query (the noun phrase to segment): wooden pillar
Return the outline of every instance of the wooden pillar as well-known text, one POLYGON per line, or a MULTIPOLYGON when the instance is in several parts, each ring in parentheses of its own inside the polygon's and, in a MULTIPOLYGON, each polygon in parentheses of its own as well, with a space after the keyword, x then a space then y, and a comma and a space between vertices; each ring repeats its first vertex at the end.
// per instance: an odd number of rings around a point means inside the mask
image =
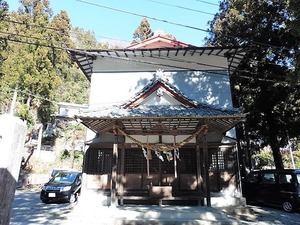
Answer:
POLYGON ((123 205, 123 196, 124 192, 125 176, 125 146, 126 145, 122 144, 121 153, 121 157, 120 172, 120 176, 119 174, 120 178, 119 184, 120 200, 120 205, 123 205))
MULTIPOLYGON (((163 161, 159 160, 159 186, 161 186, 163 182, 163 173, 162 162, 163 161)), ((159 143, 162 143, 162 135, 159 135, 159 143)))
MULTIPOLYGON (((197 171, 197 186, 198 190, 197 192, 199 193, 197 193, 199 197, 202 196, 202 182, 203 182, 201 174, 201 167, 200 156, 200 152, 199 139, 197 136, 196 149, 196 155, 197 171)), ((201 200, 199 200, 198 203, 199 207, 201 204, 201 200)))
POLYGON ((205 184, 206 198, 206 202, 208 207, 211 207, 211 202, 210 189, 209 172, 209 162, 208 155, 207 140, 206 133, 203 137, 203 149, 204 161, 205 179, 205 184))
MULTIPOLYGON (((81 189, 81 196, 83 196, 86 194, 88 185, 87 186, 88 180, 87 171, 88 159, 87 154, 88 156, 88 151, 90 151, 90 149, 85 146, 83 160, 82 176, 81 189)), ((83 200, 84 197, 82 197, 83 200)))
POLYGON ((216 171, 217 175, 217 187, 219 192, 221 189, 221 174, 219 164, 219 156, 220 148, 218 148, 216 154, 215 152, 216 156, 216 160, 217 164, 216 163, 217 169, 217 173, 216 171))
POLYGON ((118 137, 116 134, 115 139, 115 143, 113 145, 113 149, 112 166, 112 171, 111 188, 111 206, 116 206, 117 204, 117 200, 116 196, 117 192, 117 172, 118 154, 118 137))

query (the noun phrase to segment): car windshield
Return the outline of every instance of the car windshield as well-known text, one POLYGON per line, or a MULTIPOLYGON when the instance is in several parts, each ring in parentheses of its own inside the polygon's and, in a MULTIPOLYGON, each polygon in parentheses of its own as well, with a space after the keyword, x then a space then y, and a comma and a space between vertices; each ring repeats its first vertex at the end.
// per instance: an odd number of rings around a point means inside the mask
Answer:
POLYGON ((51 181, 59 183, 64 183, 69 184, 73 183, 77 175, 76 173, 60 172, 53 178, 53 180, 51 181))
POLYGON ((67 172, 67 170, 59 169, 53 169, 51 173, 51 178, 55 177, 59 172, 67 172))

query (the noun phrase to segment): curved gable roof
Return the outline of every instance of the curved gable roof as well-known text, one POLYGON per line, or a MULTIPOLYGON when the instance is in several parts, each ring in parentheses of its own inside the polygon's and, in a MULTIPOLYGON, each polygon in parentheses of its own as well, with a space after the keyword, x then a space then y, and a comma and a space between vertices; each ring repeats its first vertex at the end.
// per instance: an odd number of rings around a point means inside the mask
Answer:
POLYGON ((200 126, 205 124, 208 125, 210 131, 216 131, 222 133, 227 131, 237 124, 245 116, 236 110, 224 110, 201 104, 194 108, 188 108, 184 106, 141 106, 133 108, 126 108, 119 106, 104 107, 91 110, 85 110, 76 116, 85 126, 94 131, 100 133, 113 133, 114 126, 120 126, 128 134, 145 134, 145 127, 150 133, 151 127, 158 123, 162 124, 167 129, 159 131, 157 134, 163 134, 162 132, 166 132, 166 134, 175 127, 174 134, 193 134, 200 126))
POLYGON ((182 93, 175 87, 169 83, 160 78, 156 79, 153 78, 151 83, 147 85, 131 99, 122 105, 126 108, 130 108, 139 106, 145 99, 146 98, 159 89, 163 89, 167 94, 179 102, 186 107, 197 107, 197 102, 192 100, 187 97, 182 93))

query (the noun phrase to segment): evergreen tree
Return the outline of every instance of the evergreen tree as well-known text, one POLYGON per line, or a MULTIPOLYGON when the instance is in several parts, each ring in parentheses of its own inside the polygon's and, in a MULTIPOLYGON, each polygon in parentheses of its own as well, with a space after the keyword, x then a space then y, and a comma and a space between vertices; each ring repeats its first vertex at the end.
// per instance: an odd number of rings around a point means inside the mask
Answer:
POLYGON ((151 29, 150 24, 146 18, 143 18, 141 22, 137 29, 135 31, 133 35, 133 40, 132 44, 141 42, 153 36, 153 31, 151 29))
POLYGON ((5 37, 8 32, 8 24, 4 21, 8 19, 8 13, 9 7, 6 1, 0 0, 0 34, 1 32, 0 39, 0 89, 2 92, 2 94, 0 90, 0 112, 1 114, 1 111, 7 111, 9 106, 9 95, 7 95, 8 90, 6 84, 3 80, 4 75, 3 66, 2 66, 4 61, 7 57, 7 40, 5 37))
MULTIPOLYGON (((17 87, 19 91, 18 100, 19 104, 26 104, 32 112, 40 112, 45 113, 41 115, 34 114, 36 118, 43 118, 41 122, 45 123, 49 121, 54 109, 52 104, 57 96, 57 90, 63 83, 67 69, 73 66, 72 62, 66 52, 66 47, 71 47, 71 42, 69 33, 71 28, 70 21, 67 14, 63 11, 54 17, 48 0, 29 0, 25 1, 20 1, 21 4, 17 12, 10 13, 9 20, 5 21, 9 28, 7 37, 8 41, 8 46, 5 53, 7 56, 0 67, 3 72, 1 79, 1 85, 7 89, 0 89, 1 94, 6 95, 17 87), (48 105, 48 110, 37 110, 41 107, 44 108, 48 105)), ((4 102, 0 104, 8 104, 4 102)))
POLYGON ((223 0, 220 4, 220 11, 210 23, 211 36, 206 39, 208 45, 233 46, 252 46, 247 55, 247 59, 239 69, 231 78, 233 97, 235 106, 242 107, 245 113, 249 113, 247 117, 247 136, 239 136, 243 139, 249 138, 250 142, 246 141, 243 143, 252 143, 248 147, 256 148, 255 146, 262 147, 267 145, 271 146, 274 158, 276 168, 283 168, 282 157, 280 152, 280 148, 286 145, 289 137, 294 137, 300 134, 299 128, 299 115, 300 109, 297 103, 297 98, 300 89, 296 90, 294 85, 288 81, 297 76, 290 69, 298 64, 296 54, 299 49, 299 44, 300 38, 299 33, 293 32, 291 28, 292 23, 299 21, 295 16, 294 12, 290 9, 288 0, 267 1, 261 0, 254 1, 248 0, 223 0))
POLYGON ((76 48, 83 49, 92 49, 96 47, 97 45, 97 40, 94 32, 92 31, 84 31, 84 29, 82 28, 76 27, 74 28, 73 28, 71 37, 76 46, 76 48))

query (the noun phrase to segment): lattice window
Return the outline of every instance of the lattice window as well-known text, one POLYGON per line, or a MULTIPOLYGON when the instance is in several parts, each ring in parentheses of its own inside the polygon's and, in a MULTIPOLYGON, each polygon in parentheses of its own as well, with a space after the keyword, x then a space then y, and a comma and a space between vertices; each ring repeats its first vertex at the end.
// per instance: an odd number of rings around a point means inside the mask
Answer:
POLYGON ((210 157, 210 171, 215 172, 221 171, 225 171, 234 172, 235 168, 235 161, 236 163, 235 155, 232 151, 232 149, 221 150, 215 149, 210 149, 209 153, 210 157))
POLYGON ((160 159, 153 153, 155 152, 152 152, 152 158, 153 159, 149 160, 149 163, 150 167, 149 165, 150 173, 153 174, 159 174, 159 165, 160 161, 159 163, 160 159))
POLYGON ((167 157, 164 157, 164 161, 162 161, 162 171, 163 173, 172 174, 174 173, 174 162, 172 159, 170 162, 165 158, 167 157))
MULTIPOLYGON (((138 173, 138 174, 147 172, 147 161, 141 149, 126 149, 125 154, 125 173, 138 173)), ((156 156, 154 152, 152 152, 152 158, 149 162, 149 172, 153 174, 158 174, 159 172, 159 164, 160 159, 156 156)), ((165 173, 169 173, 170 170, 173 171, 171 167, 170 169, 170 164, 173 165, 171 162, 166 162, 166 158, 165 160, 162 164, 162 168, 165 173)))
POLYGON ((141 149, 126 149, 125 154, 125 169, 124 167, 125 173, 145 173, 146 171, 146 160, 141 149))
POLYGON ((218 158, 216 153, 215 153, 211 155, 211 163, 210 170, 213 171, 217 171, 218 169, 218 158))
MULTIPOLYGON (((141 149, 126 149, 125 154, 125 173, 147 173, 147 162, 145 158, 141 149)), ((180 151, 180 159, 181 160, 177 159, 177 164, 179 169, 181 173, 185 173, 187 174, 192 173, 196 173, 197 169, 196 156, 194 149, 185 149, 180 151)), ((166 155, 162 153, 164 159, 161 163, 162 173, 169 173, 174 174, 174 159, 169 162, 166 157, 166 155)), ((156 156, 154 152, 152 152, 152 158, 149 162, 149 167, 150 173, 155 174, 159 174, 159 169, 160 159, 156 156)))
POLYGON ((107 174, 111 173, 112 163, 112 149, 88 149, 86 153, 85 167, 85 172, 88 174, 107 174))
POLYGON ((180 173, 187 174, 196 174, 197 172, 197 168, 196 153, 195 149, 180 149, 180 160, 177 159, 179 170, 180 168, 180 173))
POLYGON ((226 154, 226 152, 220 151, 217 152, 218 162, 217 160, 219 170, 223 170, 225 169, 225 165, 224 154, 226 154))
MULTIPOLYGON (((110 174, 112 166, 112 149, 87 149, 84 169, 87 174, 110 174)), ((125 173, 138 173, 138 174, 147 172, 147 162, 145 158, 141 149, 126 149, 125 154, 125 162, 124 169, 125 173)), ((180 151, 180 160, 177 159, 177 163, 179 171, 187 174, 192 173, 196 173, 196 169, 197 167, 195 149, 185 149, 180 151)), ((150 173, 159 174, 159 169, 160 159, 152 151, 152 158, 149 162, 150 173)), ((161 162, 162 173, 174 173, 174 162, 173 160, 169 162, 164 154, 162 154, 165 160, 161 162)), ((119 150, 118 165, 120 165, 120 148, 119 150)), ((120 169, 118 167, 118 172, 120 169)))

